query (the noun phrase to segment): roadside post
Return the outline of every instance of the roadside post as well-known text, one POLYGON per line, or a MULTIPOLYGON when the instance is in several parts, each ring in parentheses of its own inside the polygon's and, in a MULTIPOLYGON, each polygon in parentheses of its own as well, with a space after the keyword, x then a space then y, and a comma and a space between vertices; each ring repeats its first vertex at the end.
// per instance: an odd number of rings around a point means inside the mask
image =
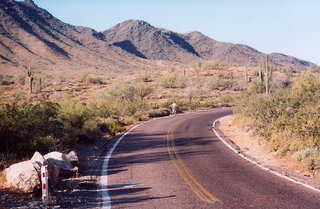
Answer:
POLYGON ((43 165, 41 168, 41 178, 42 186, 41 184, 42 188, 42 202, 45 204, 43 205, 48 205, 49 203, 49 193, 48 176, 48 172, 47 165, 43 165))

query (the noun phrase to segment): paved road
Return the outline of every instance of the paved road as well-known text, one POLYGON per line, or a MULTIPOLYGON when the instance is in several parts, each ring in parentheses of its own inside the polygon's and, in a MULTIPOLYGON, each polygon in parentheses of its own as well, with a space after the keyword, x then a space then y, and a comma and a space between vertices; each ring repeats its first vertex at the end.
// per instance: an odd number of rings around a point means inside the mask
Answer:
POLYGON ((112 208, 163 208, 178 209, 201 208, 205 209, 212 208, 238 208, 295 209, 320 208, 320 194, 290 182, 267 172, 249 163, 227 148, 213 133, 211 127, 215 119, 231 113, 230 109, 217 109, 154 120, 141 125, 128 134, 119 144, 112 155, 109 164, 109 177, 108 182, 112 208))

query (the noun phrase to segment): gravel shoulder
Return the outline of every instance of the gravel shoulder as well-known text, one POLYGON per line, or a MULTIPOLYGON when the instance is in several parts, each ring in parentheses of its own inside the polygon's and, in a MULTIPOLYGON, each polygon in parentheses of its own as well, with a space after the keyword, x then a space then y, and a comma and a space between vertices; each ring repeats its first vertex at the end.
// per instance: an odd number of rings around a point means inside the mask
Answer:
POLYGON ((307 184, 320 189, 320 178, 315 178, 313 173, 305 169, 300 165, 296 162, 287 158, 278 158, 275 153, 271 153, 268 149, 266 142, 262 139, 257 136, 254 136, 250 130, 246 130, 242 128, 235 126, 232 122, 234 116, 230 115, 219 119, 217 129, 226 140, 234 147, 249 158, 261 165, 291 178, 307 184))
MULTIPOLYGON (((100 208, 101 201, 99 196, 100 192, 100 180, 101 170, 104 159, 106 153, 113 144, 117 137, 111 139, 110 137, 103 137, 98 139, 96 143, 88 145, 80 145, 77 151, 80 163, 79 168, 79 175, 71 178, 63 179, 57 184, 53 197, 53 203, 50 208, 75 208, 79 209, 90 208, 100 208)), ((23 208, 43 208, 41 201, 41 192, 29 194, 21 194, 4 190, 0 190, 0 209, 23 208)))

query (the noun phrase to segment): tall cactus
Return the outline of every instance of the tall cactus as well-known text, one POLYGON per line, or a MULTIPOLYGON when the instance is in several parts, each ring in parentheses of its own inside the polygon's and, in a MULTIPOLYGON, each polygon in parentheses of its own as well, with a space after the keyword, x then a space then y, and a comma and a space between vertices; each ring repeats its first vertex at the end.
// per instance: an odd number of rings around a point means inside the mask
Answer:
POLYGON ((39 79, 39 92, 41 92, 42 88, 42 86, 43 80, 41 76, 39 79))
POLYGON ((270 56, 266 55, 266 61, 264 63, 263 68, 259 69, 259 78, 262 85, 264 85, 265 89, 265 93, 268 94, 270 93, 270 87, 272 76, 272 71, 269 66, 269 57, 270 56))
POLYGON ((266 58, 265 71, 265 78, 266 78, 265 80, 266 84, 265 82, 266 90, 266 94, 269 94, 270 92, 270 85, 272 77, 272 71, 269 67, 269 57, 267 54, 266 58))
POLYGON ((264 73, 263 69, 259 69, 259 78, 261 83, 265 82, 264 81, 264 73))
POLYGON ((33 91, 33 84, 34 76, 33 78, 34 74, 34 70, 29 67, 27 71, 27 75, 29 79, 29 88, 31 94, 33 91))
POLYGON ((249 82, 248 71, 247 66, 245 69, 245 83, 248 83, 249 82))

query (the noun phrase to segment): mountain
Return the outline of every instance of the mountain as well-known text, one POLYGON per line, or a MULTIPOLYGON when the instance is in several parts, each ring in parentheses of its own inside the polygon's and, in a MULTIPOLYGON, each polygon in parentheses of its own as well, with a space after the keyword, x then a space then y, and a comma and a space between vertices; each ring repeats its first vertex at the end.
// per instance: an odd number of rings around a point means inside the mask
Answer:
MULTIPOLYGON (((202 59, 231 66, 262 65, 265 60, 265 54, 245 45, 220 42, 198 32, 193 32, 182 34, 155 27, 144 21, 138 20, 129 20, 118 24, 102 32, 98 32, 90 28, 70 25, 63 22, 53 16, 47 11, 39 7, 31 0, 18 1, 10 0, 0 0, 0 72, 9 72, 20 71, 28 67, 54 72, 70 70, 87 70, 98 73, 111 71, 124 72, 131 70, 154 68, 153 66, 160 66, 152 60, 161 60, 165 62, 174 62, 184 64, 190 64, 202 59)), ((304 70, 314 64, 293 57, 277 53, 273 53, 269 55, 271 65, 278 68, 291 67, 296 70, 304 70)))
POLYGON ((193 60, 200 58, 200 55, 194 50, 193 46, 188 43, 185 39, 178 34, 171 31, 153 27, 148 23, 144 21, 138 20, 129 20, 116 25, 103 32, 106 40, 116 46, 118 46, 127 51, 136 55, 137 56, 148 59, 161 60, 166 60, 179 62, 186 63, 193 60))
MULTIPOLYGON (((266 58, 266 54, 246 45, 240 44, 236 44, 221 42, 212 39, 204 35, 199 32, 191 32, 182 35, 186 41, 190 43, 203 59, 209 60, 213 60, 214 62, 223 64, 244 66, 249 65, 261 65, 265 62, 266 58)), ((291 67, 296 70, 304 70, 314 64, 294 57, 278 53, 269 54, 269 61, 273 67, 280 68, 286 68, 291 67)))
POLYGON ((139 58, 115 46, 112 46, 104 40, 104 35, 90 28, 74 26, 65 23, 54 17, 47 11, 38 7, 33 1, 29 0, 22 2, 17 2, 13 0, 0 0, 0 7, 0 70, 3 71, 13 69, 24 69, 24 66, 30 66, 36 69, 55 70, 59 69, 63 70, 88 69, 93 71, 98 70, 113 70, 132 68, 138 63, 143 63, 139 58))
MULTIPOLYGON (((198 32, 193 32, 182 34, 177 33, 160 28, 153 27, 147 22, 139 20, 128 20, 116 25, 109 29, 104 31, 105 40, 137 56, 148 59, 161 60, 166 60, 185 63, 191 63, 201 59, 209 60, 221 64, 241 66, 254 65, 262 65, 266 58, 266 54, 246 45, 221 42, 215 40, 198 32)), ((273 67, 280 68, 284 68, 291 67, 297 70, 304 70, 313 64, 312 63, 279 53, 270 53, 269 58, 270 63, 273 67)))

